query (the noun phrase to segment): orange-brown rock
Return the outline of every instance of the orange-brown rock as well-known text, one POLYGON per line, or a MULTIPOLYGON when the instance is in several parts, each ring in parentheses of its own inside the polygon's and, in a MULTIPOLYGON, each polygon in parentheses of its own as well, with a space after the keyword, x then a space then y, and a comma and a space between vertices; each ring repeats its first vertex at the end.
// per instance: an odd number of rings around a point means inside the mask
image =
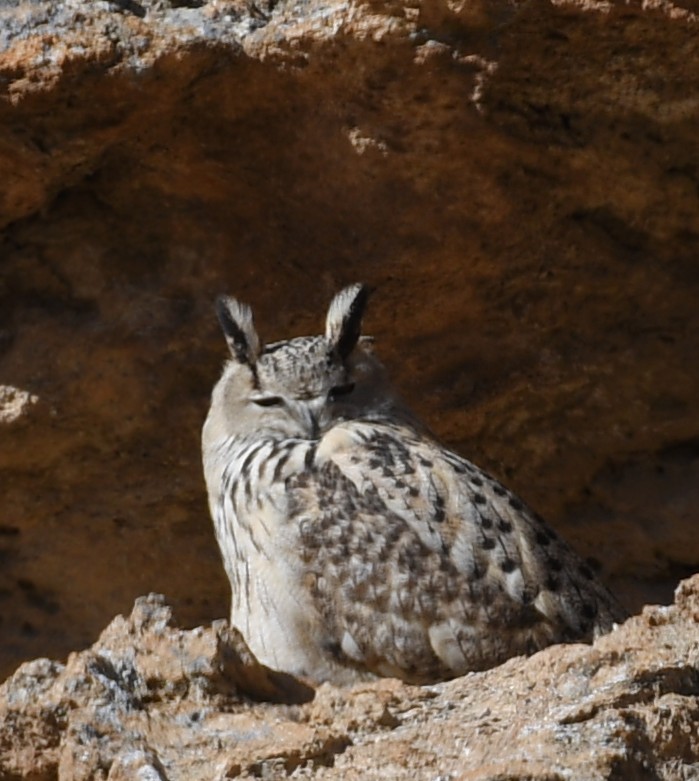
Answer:
MULTIPOLYGON (((696 2, 418 2, 166 0, 12 0, 0 6, 0 294, 0 668, 5 675, 33 656, 59 657, 91 644, 102 626, 144 592, 164 592, 187 627, 225 616, 229 597, 208 517, 199 458, 199 429, 225 350, 212 313, 213 296, 224 290, 251 302, 272 338, 317 330, 316 315, 341 285, 361 278, 377 288, 366 325, 404 394, 445 441, 508 483, 586 555, 594 556, 632 611, 651 599, 668 600, 679 578, 698 569, 699 445, 699 251, 698 23, 696 2)), ((58 667, 37 662, 50 678, 58 667)))
POLYGON ((678 781, 695 778, 699 762, 699 671, 699 575, 679 586, 674 607, 652 607, 592 645, 553 646, 527 659, 518 656, 498 668, 430 687, 410 687, 391 678, 340 690, 325 683, 315 694, 289 679, 280 679, 252 661, 237 635, 220 622, 210 628, 178 629, 161 597, 139 598, 129 619, 118 616, 91 649, 70 656, 66 665, 44 659, 27 662, 0 689, 0 777, 20 780, 141 779, 164 781, 237 778, 395 779, 440 778, 477 780, 548 781, 563 779, 658 779, 678 781), (254 703, 249 695, 275 698, 287 704, 254 703))

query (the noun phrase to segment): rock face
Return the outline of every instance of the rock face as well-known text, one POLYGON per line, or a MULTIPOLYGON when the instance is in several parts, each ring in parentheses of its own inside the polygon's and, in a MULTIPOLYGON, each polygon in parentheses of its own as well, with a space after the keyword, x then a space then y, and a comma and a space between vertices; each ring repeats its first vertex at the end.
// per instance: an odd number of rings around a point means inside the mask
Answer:
POLYGON ((254 662, 235 633, 222 621, 207 629, 182 630, 173 625, 170 609, 155 595, 138 600, 129 619, 118 616, 91 649, 70 656, 66 665, 41 659, 24 664, 0 689, 0 774, 5 778, 39 781, 94 779, 205 780, 241 777, 343 779, 417 778, 546 780, 561 778, 691 780, 699 771, 699 575, 679 586, 674 607, 651 607, 593 645, 554 646, 527 659, 515 658, 498 668, 431 687, 411 687, 392 679, 340 689, 325 684, 315 693, 288 679, 280 679, 254 662), (249 695, 277 699, 281 704, 254 704, 249 695))
MULTIPOLYGON (((314 0, 308 2, 11 0, 0 5, 0 477, 3 499, 0 520, 0 672, 34 656, 60 657, 90 643, 110 618, 149 590, 167 594, 186 627, 226 615, 229 597, 206 509, 198 442, 210 390, 226 352, 211 310, 214 296, 224 290, 252 303, 268 339, 316 331, 328 300, 343 284, 362 279, 377 288, 366 325, 405 396, 446 442, 511 486, 585 555, 594 557, 631 611, 649 600, 667 601, 679 578, 697 569, 699 487, 699 272, 698 16, 694 2, 403 2, 314 0)), ((628 728, 663 741, 657 762, 690 756, 693 738, 678 738, 659 711, 645 733, 632 703, 610 734, 622 742, 628 728)), ((45 749, 81 777, 57 742, 64 716, 54 715, 56 733, 37 732, 36 757, 45 749)), ((64 675, 55 664, 40 662, 26 674, 47 683, 64 675)), ((332 737, 308 738, 320 758, 335 744, 332 737)), ((420 709, 447 701, 422 693, 420 709)), ((580 722, 601 737, 596 715, 580 722)))

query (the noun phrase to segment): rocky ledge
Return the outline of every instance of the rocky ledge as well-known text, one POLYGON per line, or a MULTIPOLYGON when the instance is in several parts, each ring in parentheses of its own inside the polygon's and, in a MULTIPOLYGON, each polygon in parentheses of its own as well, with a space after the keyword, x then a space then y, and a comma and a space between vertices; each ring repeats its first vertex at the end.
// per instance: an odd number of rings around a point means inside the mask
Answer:
POLYGON ((118 616, 89 650, 72 654, 65 665, 42 658, 22 665, 0 689, 0 777, 28 781, 86 781, 90 779, 141 779, 151 781, 211 781, 232 778, 397 779, 433 778, 470 780, 549 781, 606 779, 688 781, 699 771, 699 575, 679 585, 673 606, 650 607, 592 645, 553 646, 529 658, 517 657, 498 668, 433 686, 411 687, 390 678, 343 689, 324 684, 314 691, 297 680, 271 672, 254 661, 239 636, 222 621, 206 628, 180 630, 161 596, 139 598, 129 618, 118 616))

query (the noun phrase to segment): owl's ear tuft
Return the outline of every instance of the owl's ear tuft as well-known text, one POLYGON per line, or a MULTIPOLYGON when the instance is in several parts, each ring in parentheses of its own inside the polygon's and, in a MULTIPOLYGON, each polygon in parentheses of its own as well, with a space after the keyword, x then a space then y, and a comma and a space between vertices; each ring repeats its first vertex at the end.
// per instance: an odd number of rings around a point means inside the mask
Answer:
POLYGON ((343 360, 348 357, 356 345, 360 337, 362 320, 369 296, 369 288, 362 284, 354 284, 340 291, 334 298, 329 307, 326 319, 326 327, 325 336, 332 350, 337 352, 343 360))
POLYGON ((240 362, 254 366, 260 352, 260 341, 254 326, 252 312, 249 306, 240 302, 233 297, 221 296, 216 299, 216 312, 230 350, 234 358, 240 362))

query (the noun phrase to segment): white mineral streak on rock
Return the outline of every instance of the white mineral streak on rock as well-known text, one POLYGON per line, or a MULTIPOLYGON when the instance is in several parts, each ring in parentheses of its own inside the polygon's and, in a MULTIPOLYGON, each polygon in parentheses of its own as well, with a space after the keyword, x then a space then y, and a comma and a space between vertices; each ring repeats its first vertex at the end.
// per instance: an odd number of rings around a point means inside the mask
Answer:
POLYGON ((29 408, 38 402, 39 398, 30 392, 8 385, 0 385, 0 423, 11 423, 18 419, 27 412, 29 408))

